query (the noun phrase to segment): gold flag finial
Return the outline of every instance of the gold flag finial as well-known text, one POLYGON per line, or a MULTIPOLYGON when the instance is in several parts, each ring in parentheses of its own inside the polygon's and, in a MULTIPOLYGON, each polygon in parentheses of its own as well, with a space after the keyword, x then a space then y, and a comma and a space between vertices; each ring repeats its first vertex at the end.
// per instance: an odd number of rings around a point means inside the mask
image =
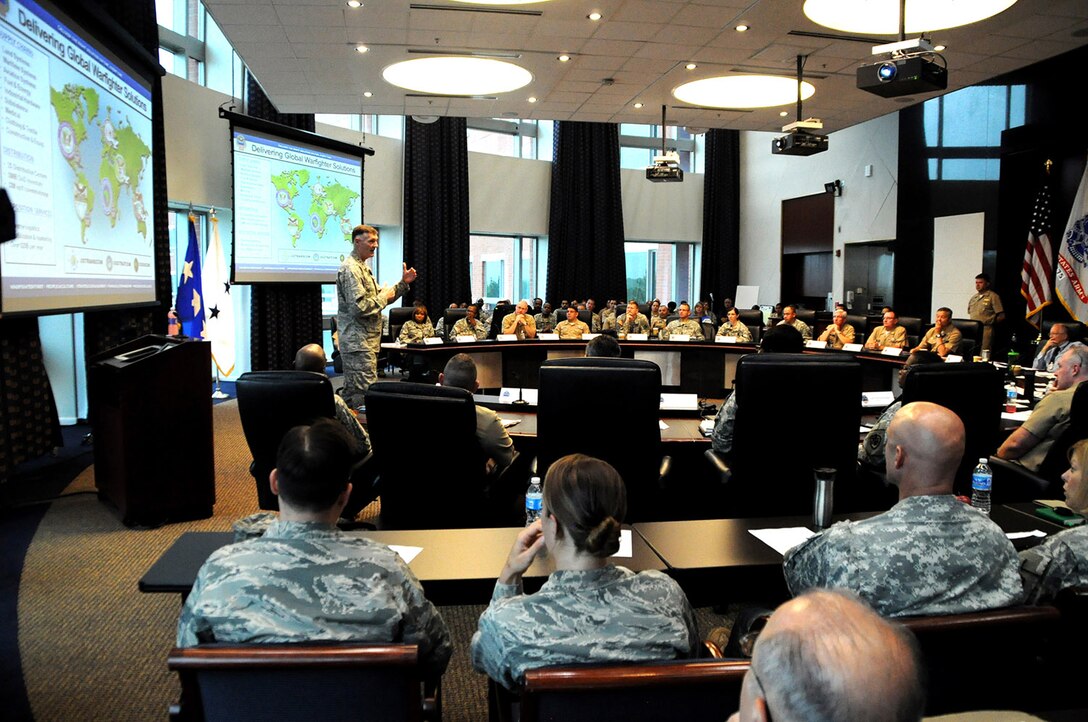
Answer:
POLYGON ((1048 176, 1054 163, 1051 159, 1047 159, 1044 163, 1045 171, 1048 176))

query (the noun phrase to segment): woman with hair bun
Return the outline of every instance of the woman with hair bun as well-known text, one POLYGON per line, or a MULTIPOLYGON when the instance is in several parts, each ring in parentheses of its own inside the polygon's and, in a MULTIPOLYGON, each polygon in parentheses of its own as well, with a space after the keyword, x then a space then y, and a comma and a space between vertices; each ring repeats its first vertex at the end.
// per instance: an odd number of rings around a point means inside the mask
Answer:
POLYGON ((527 669, 571 663, 663 660, 694 656, 700 644, 693 612, 680 585, 659 571, 637 573, 611 563, 609 557, 619 549, 621 525, 627 506, 625 486, 617 471, 605 461, 575 453, 555 461, 545 477, 541 518, 521 531, 498 578, 490 606, 482 615, 470 647, 474 667, 511 690, 521 682, 527 669), (545 552, 554 560, 555 570, 536 594, 523 594, 522 576, 537 556, 545 552))

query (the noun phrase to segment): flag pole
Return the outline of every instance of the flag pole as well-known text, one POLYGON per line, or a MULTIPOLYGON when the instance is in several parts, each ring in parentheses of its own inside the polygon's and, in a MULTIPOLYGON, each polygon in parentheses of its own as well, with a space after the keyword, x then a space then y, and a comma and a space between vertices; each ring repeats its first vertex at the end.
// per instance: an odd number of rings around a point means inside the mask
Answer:
POLYGON ((230 398, 230 395, 223 391, 220 386, 219 370, 216 366, 215 381, 215 388, 211 397, 214 399, 225 399, 230 398))

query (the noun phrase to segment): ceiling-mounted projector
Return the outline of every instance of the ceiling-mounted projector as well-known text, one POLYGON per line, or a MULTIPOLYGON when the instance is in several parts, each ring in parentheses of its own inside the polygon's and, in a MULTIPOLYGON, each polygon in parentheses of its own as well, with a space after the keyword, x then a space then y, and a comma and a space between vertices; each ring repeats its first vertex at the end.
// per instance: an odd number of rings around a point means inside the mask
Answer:
POLYGON ((828 150, 829 144, 828 136, 814 132, 822 129, 822 121, 812 118, 802 121, 798 121, 785 125, 782 129, 787 135, 776 138, 772 141, 772 154, 803 156, 808 156, 828 150))
POLYGON ((887 54, 889 58, 869 65, 859 67, 856 72, 856 82, 859 89, 885 97, 895 97, 947 89, 947 68, 932 59, 943 59, 926 38, 918 38, 873 47, 873 55, 887 54))
POLYGON ((654 155, 653 164, 645 168, 646 179, 652 182, 683 182, 683 172, 679 163, 679 154, 675 151, 667 151, 660 155, 654 155))

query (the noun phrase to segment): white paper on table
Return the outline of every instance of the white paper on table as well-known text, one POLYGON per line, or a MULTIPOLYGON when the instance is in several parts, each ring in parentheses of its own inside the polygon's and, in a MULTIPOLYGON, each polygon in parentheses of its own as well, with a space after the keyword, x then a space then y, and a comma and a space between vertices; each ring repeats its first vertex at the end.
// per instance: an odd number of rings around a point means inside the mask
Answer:
POLYGON ((659 419, 659 429, 662 430, 667 430, 669 427, 664 421, 659 419))
POLYGON ((1040 530, 1036 529, 1031 531, 1021 532, 1010 532, 1006 533, 1007 538, 1011 540, 1033 537, 1045 537, 1048 535, 1040 530))
POLYGON ((1006 412, 1001 412, 1001 418, 1005 420, 1016 421, 1020 421, 1022 422, 1027 420, 1031 414, 1031 410, 1024 410, 1012 413, 1006 412))
POLYGON ((749 532, 776 551, 783 555, 790 549, 800 544, 816 534, 806 527, 788 527, 784 528, 754 529, 749 532))
POLYGON ((406 564, 410 564, 411 562, 423 549, 422 547, 398 545, 387 545, 403 559, 406 564))
POLYGON ((945 357, 945 363, 959 363, 963 361, 963 357, 959 355, 950 354, 945 357))
POLYGON ((633 556, 632 531, 628 529, 621 529, 619 550, 611 557, 631 558, 633 556))

